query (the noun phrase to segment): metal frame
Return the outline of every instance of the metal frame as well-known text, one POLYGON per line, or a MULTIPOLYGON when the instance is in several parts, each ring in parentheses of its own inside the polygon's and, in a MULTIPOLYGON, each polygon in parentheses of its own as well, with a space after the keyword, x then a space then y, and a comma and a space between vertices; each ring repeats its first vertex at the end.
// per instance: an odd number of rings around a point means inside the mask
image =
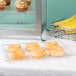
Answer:
POLYGON ((42 0, 36 0, 36 22, 37 28, 36 32, 40 37, 41 35, 42 30, 41 32, 42 29, 41 27, 42 25, 42 14, 41 9, 42 11, 42 5, 41 7, 42 3, 42 0))
POLYGON ((36 15, 37 19, 36 17, 37 23, 36 21, 37 25, 37 33, 40 37, 40 38, 43 42, 45 40, 43 35, 42 35, 47 25, 47 0, 36 0, 36 8, 37 6, 36 11, 36 15))
POLYGON ((44 41, 46 40, 46 36, 45 34, 44 36, 45 32, 47 25, 47 0, 43 0, 45 1, 42 0, 42 30, 41 40, 44 41))

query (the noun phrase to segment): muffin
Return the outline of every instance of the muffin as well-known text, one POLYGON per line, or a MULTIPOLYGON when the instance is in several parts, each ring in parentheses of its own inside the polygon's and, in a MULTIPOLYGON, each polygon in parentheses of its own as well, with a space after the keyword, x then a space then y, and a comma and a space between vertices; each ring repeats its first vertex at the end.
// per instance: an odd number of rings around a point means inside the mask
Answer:
POLYGON ((31 0, 22 0, 25 1, 29 6, 31 4, 31 0))
POLYGON ((40 47, 37 43, 33 42, 29 43, 28 43, 25 45, 26 51, 30 52, 32 48, 35 48, 40 47))
POLYGON ((3 0, 6 2, 6 6, 9 6, 11 2, 11 0, 3 0))
POLYGON ((59 57, 64 55, 64 49, 60 47, 56 47, 58 48, 53 48, 51 49, 49 54, 50 56, 59 57))
POLYGON ((4 0, 0 0, 0 10, 4 10, 5 9, 6 3, 4 0))
POLYGON ((25 58, 25 53, 22 51, 18 51, 10 53, 9 54, 9 58, 12 60, 21 60, 25 58))
POLYGON ((46 54, 45 50, 40 48, 36 48, 32 49, 30 53, 33 58, 43 58, 46 54))
POLYGON ((46 42, 44 46, 46 50, 50 50, 55 47, 59 47, 59 44, 55 41, 48 41, 50 42, 46 42))
POLYGON ((25 1, 21 0, 19 0, 15 2, 16 10, 19 12, 24 12, 28 10, 28 5, 25 1))
POLYGON ((12 52, 19 51, 21 50, 21 46, 18 44, 12 44, 8 46, 8 52, 12 52))

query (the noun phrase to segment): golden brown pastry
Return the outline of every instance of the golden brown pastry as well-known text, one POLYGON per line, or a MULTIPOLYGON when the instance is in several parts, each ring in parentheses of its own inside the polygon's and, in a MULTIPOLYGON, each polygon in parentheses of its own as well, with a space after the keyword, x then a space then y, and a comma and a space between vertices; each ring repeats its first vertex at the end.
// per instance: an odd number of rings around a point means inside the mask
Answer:
POLYGON ((43 58, 46 54, 45 50, 44 50, 40 48, 33 48, 30 53, 33 58, 43 58))
POLYGON ((63 56, 64 54, 64 49, 60 47, 55 47, 57 48, 52 48, 50 51, 49 55, 51 56, 60 57, 58 56, 63 56))
POLYGON ((24 12, 28 10, 28 5, 25 1, 21 0, 19 0, 15 2, 16 10, 19 12, 24 12))
POLYGON ((9 58, 12 60, 21 60, 25 58, 25 53, 22 51, 18 51, 10 53, 9 54, 9 58))
POLYGON ((46 50, 50 50, 55 47, 59 47, 59 44, 55 41, 48 41, 50 42, 46 42, 44 46, 46 50))
POLYGON ((21 46, 18 44, 12 44, 8 46, 8 52, 12 52, 19 51, 21 50, 21 46))
POLYGON ((29 43, 28 43, 24 46, 26 47, 26 51, 30 52, 31 50, 31 49, 35 48, 40 47, 37 43, 33 42, 29 43))
POLYGON ((6 3, 4 0, 0 0, 0 10, 4 10, 5 9, 6 3))

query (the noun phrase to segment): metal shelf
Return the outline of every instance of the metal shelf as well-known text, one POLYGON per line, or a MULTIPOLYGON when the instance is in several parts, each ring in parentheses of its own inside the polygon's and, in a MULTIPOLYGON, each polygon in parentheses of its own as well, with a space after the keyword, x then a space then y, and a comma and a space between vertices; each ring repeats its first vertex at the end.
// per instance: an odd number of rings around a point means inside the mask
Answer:
POLYGON ((0 24, 0 30, 35 30, 36 26, 36 24, 0 24))
POLYGON ((25 12, 19 12, 15 9, 11 9, 11 7, 6 7, 4 10, 0 11, 0 13, 31 13, 35 14, 35 11, 30 8, 25 12))

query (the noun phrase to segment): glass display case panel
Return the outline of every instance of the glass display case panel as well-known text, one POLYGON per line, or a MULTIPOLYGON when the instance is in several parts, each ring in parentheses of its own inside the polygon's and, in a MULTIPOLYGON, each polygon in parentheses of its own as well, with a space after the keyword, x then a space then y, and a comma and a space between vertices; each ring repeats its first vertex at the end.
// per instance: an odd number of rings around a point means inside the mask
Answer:
POLYGON ((30 39, 34 38, 38 36, 39 39, 41 36, 41 29, 42 21, 41 23, 42 15, 41 17, 42 11, 42 1, 45 1, 43 0, 31 0, 31 4, 26 12, 19 12, 16 10, 15 3, 17 0, 11 0, 11 2, 10 6, 6 6, 5 9, 5 10, 0 11, 0 38, 14 38, 12 39, 16 38, 21 39, 19 38, 29 39, 30 38, 30 39), (30 35, 31 37, 31 38, 29 37, 30 35))
POLYGON ((46 35, 47 39, 46 37, 47 41, 49 37, 52 38, 58 38, 63 39, 76 40, 76 16, 75 18, 76 14, 76 8, 75 10, 76 3, 75 5, 76 1, 74 0, 65 0, 67 1, 61 0, 48 0, 47 3, 48 1, 48 5, 46 6, 50 7, 46 9, 48 10, 47 17, 47 32, 46 30, 48 37, 46 35))
POLYGON ((17 0, 11 0, 11 2, 10 6, 6 6, 5 9, 6 10, 0 11, 0 28, 4 28, 2 29, 7 28, 9 29, 10 28, 14 29, 13 28, 15 29, 18 28, 22 29, 20 28, 25 29, 30 28, 28 29, 33 28, 35 27, 36 19, 36 9, 35 11, 36 8, 35 3, 36 5, 36 0, 32 0, 31 5, 29 6, 27 11, 25 12, 19 12, 16 10, 15 3, 17 0))

